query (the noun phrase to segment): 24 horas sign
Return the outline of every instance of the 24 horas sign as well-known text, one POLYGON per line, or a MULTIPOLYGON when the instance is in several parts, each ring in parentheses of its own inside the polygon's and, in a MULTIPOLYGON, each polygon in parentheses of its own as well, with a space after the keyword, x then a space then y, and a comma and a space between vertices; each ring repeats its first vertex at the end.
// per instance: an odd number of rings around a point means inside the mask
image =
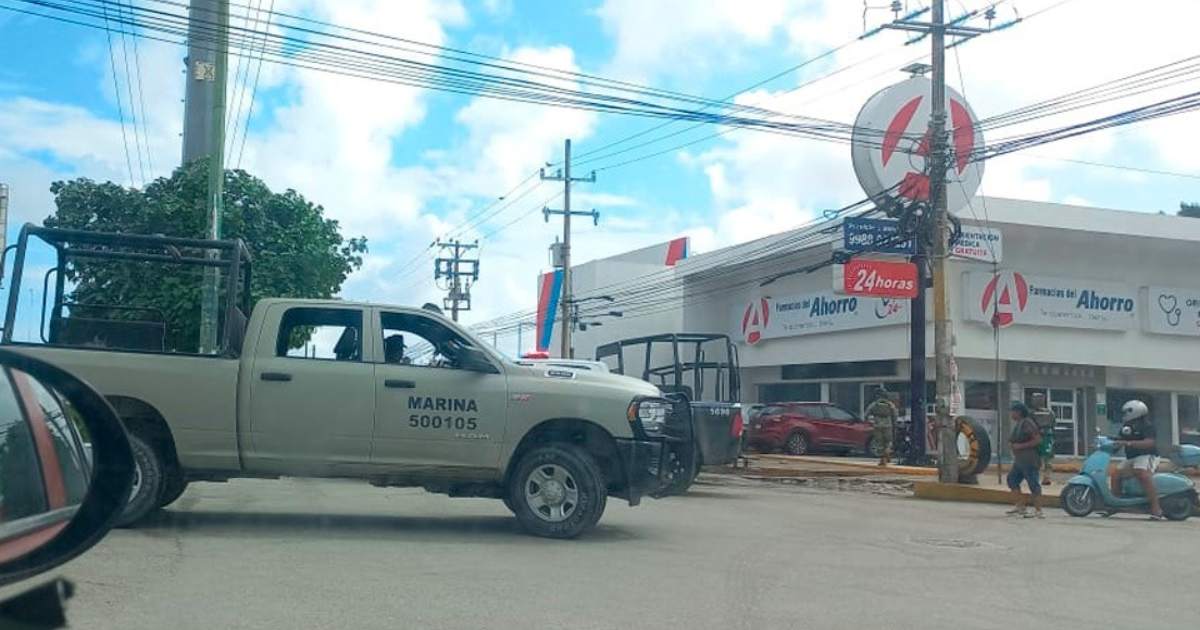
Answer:
POLYGON ((1137 320, 1137 290, 1127 285, 1091 280, 1029 275, 1014 271, 1005 271, 995 275, 988 272, 967 272, 964 279, 966 303, 964 307, 969 319, 1001 327, 1013 325, 1032 325, 1095 329, 1124 330, 1132 328, 1137 320))

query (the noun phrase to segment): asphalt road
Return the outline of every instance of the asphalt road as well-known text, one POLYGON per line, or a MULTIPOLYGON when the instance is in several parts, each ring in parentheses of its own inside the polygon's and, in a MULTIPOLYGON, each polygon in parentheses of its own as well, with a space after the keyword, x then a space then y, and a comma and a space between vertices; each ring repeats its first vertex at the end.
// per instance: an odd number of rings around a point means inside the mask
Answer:
POLYGON ((150 526, 119 531, 58 572, 75 581, 78 591, 68 610, 74 628, 250 628, 704 628, 985 628, 1196 627, 1196 580, 1200 570, 1200 518, 1184 523, 1152 523, 1132 517, 1072 519, 1055 508, 1043 522, 1005 517, 1000 506, 922 502, 861 492, 840 492, 743 481, 698 486, 692 495, 630 507, 613 500, 596 531, 572 542, 526 537, 499 501, 445 498, 413 490, 381 489, 350 482, 287 480, 197 484, 150 526))

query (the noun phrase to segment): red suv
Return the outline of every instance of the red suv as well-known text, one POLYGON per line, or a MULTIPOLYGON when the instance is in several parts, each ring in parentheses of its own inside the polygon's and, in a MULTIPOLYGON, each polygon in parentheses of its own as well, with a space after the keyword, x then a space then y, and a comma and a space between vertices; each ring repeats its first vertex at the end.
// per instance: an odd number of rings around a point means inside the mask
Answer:
POLYGON ((803 455, 818 451, 832 451, 846 453, 853 451, 864 451, 872 456, 879 453, 872 440, 873 427, 870 423, 833 404, 817 402, 788 402, 769 404, 753 419, 748 439, 749 445, 763 452, 781 450, 790 455, 803 455))

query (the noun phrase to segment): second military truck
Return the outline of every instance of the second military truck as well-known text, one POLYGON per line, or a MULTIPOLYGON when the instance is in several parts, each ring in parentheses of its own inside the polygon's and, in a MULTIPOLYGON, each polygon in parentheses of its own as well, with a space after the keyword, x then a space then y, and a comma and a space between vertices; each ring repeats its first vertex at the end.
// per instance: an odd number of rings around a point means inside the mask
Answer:
POLYGON ((508 359, 436 311, 330 300, 264 299, 249 305, 250 256, 241 242, 94 233, 25 225, 15 246, 2 341, 16 350, 43 358, 78 374, 110 399, 129 432, 139 469, 123 521, 131 524, 179 497, 190 482, 289 476, 363 479, 377 486, 410 486, 448 495, 501 498, 528 531, 546 537, 574 537, 597 524, 611 495, 635 504, 671 484, 671 472, 663 464, 682 443, 669 437, 672 425, 687 421, 688 407, 668 400, 651 384, 619 375, 547 365, 523 365, 508 359), (100 300, 78 301, 80 283, 106 263, 220 270, 219 347, 204 354, 173 349, 168 318, 153 308, 100 300), (57 262, 43 279, 51 304, 42 303, 39 344, 13 339, 28 251, 31 241, 50 247, 57 262))

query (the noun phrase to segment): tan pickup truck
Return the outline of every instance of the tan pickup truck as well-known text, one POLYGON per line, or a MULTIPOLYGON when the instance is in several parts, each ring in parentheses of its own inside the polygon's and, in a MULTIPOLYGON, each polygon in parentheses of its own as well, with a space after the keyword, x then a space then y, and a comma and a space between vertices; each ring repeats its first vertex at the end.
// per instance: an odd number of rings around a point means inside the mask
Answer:
POLYGON ((139 474, 123 520, 130 524, 177 499, 189 482, 288 476, 362 479, 378 486, 413 486, 454 496, 501 498, 528 531, 541 536, 572 537, 594 526, 611 495, 635 504, 670 484, 670 472, 661 464, 678 443, 673 426, 686 419, 687 406, 664 398, 655 386, 629 377, 510 360, 452 321, 431 310, 330 300, 264 299, 255 304, 246 321, 249 256, 240 242, 87 233, 26 226, 16 247, 2 342, 14 349, 46 359, 82 377, 110 399, 124 421, 135 449, 139 474), (128 316, 128 307, 73 304, 58 281, 39 345, 15 341, 13 333, 27 242, 35 237, 59 249, 60 268, 77 257, 140 256, 153 263, 166 250, 174 265, 206 260, 222 269, 227 283, 222 350, 206 355, 165 352, 160 337, 162 326, 149 315, 128 316))

